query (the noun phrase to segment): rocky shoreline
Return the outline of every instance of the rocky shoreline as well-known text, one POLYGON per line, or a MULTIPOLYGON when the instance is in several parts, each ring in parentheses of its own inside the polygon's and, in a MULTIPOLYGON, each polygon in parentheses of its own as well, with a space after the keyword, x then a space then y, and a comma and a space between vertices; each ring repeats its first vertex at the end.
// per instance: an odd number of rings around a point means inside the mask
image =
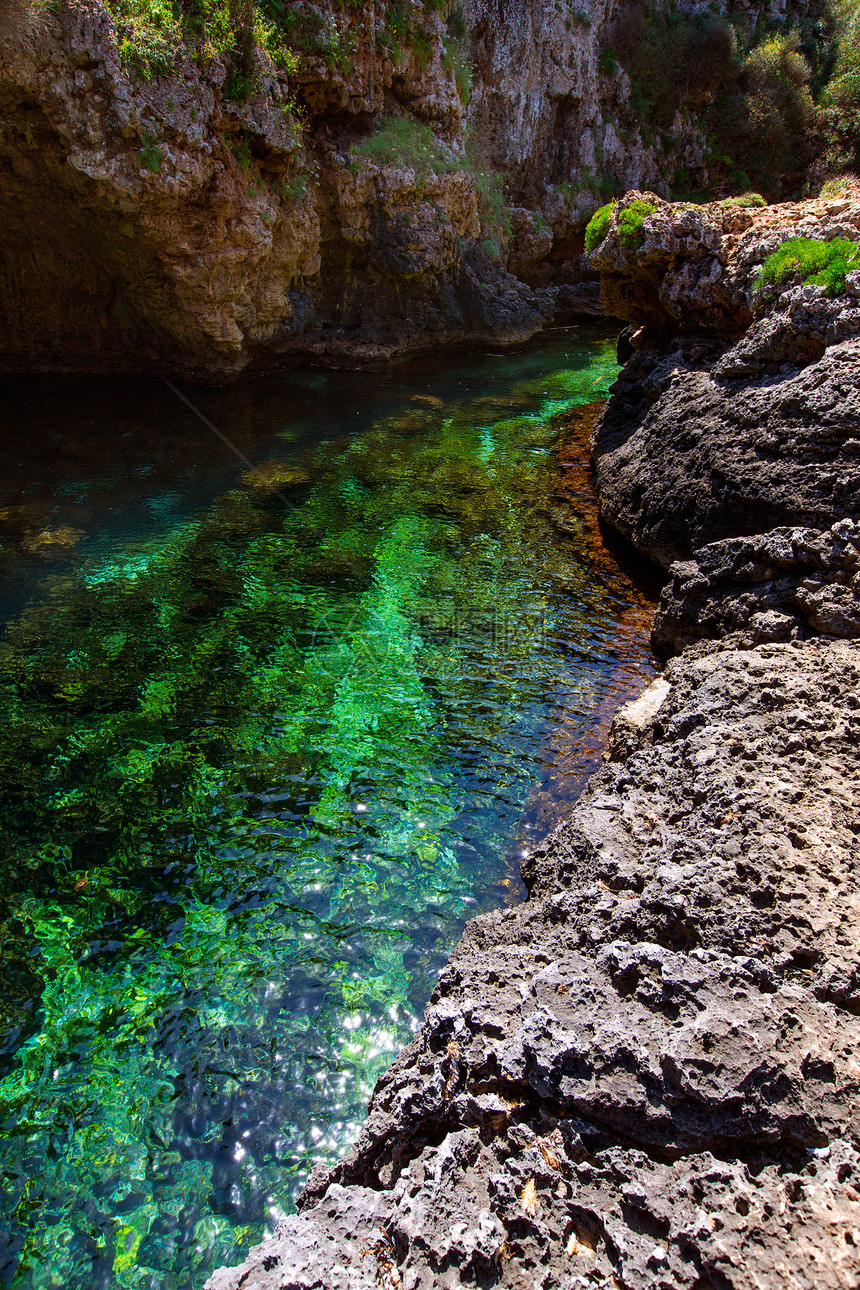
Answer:
POLYGON ((794 231, 859 236, 860 201, 761 209, 673 207, 656 199, 633 255, 614 225, 595 254, 607 307, 632 323, 630 357, 592 440, 597 485, 605 521, 669 572, 654 625, 654 646, 670 660, 663 675, 616 716, 604 762, 570 815, 526 862, 527 902, 469 923, 431 998, 421 1030, 378 1084, 362 1134, 345 1161, 310 1180, 301 1209, 239 1267, 214 1274, 208 1290, 459 1286, 675 1288, 854 1287, 860 1277, 860 1160, 857 1113, 860 1084, 860 841, 860 532, 860 310, 854 282, 838 298, 795 282, 765 298, 752 284, 765 256, 794 231))
MULTIPOLYGON (((613 193, 651 184, 669 191, 673 175, 700 190, 713 188, 702 109, 717 90, 707 71, 708 50, 731 47, 730 27, 712 12, 734 13, 738 6, 693 4, 687 34, 698 33, 699 74, 676 78, 660 130, 642 120, 633 81, 611 52, 621 15, 616 0, 585 0, 577 9, 513 0, 501 11, 481 0, 461 5, 313 0, 268 9, 252 31, 246 24, 255 7, 229 4, 216 32, 209 6, 153 6, 149 22, 120 0, 0 0, 0 371, 153 372, 221 382, 295 361, 356 365, 465 344, 519 344, 552 320, 595 315, 594 276, 583 260, 583 231, 590 214, 613 193)), ((746 0, 740 22, 752 30, 773 11, 765 0, 746 0)), ((797 0, 787 29, 816 11, 814 0, 797 0)), ((652 17, 675 14, 667 0, 652 0, 652 17)))

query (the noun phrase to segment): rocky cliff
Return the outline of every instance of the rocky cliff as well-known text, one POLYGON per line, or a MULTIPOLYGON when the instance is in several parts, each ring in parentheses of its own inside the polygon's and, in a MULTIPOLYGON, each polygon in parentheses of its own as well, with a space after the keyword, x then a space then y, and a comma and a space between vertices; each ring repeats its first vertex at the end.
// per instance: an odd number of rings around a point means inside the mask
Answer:
POLYGON ((829 526, 857 508, 860 464, 860 272, 848 272, 844 289, 832 296, 824 283, 804 284, 802 273, 789 274, 779 286, 755 286, 766 258, 789 238, 840 239, 852 245, 860 236, 860 199, 854 196, 749 210, 723 202, 701 207, 675 205, 633 194, 618 206, 614 224, 593 254, 607 310, 635 324, 625 343, 634 348, 594 439, 593 450, 603 517, 641 551, 665 566, 713 540, 788 525, 829 526), (653 207, 632 237, 619 230, 619 218, 634 202, 653 207))
POLYGON ((860 402, 853 280, 836 296, 791 274, 769 294, 755 286, 764 260, 792 233, 856 235, 857 204, 803 205, 758 213, 723 207, 684 209, 653 201, 637 227, 623 216, 644 199, 636 194, 618 208, 596 254, 608 305, 634 322, 629 360, 594 436, 597 479, 607 518, 645 553, 671 567, 655 625, 655 642, 672 659, 662 677, 616 717, 604 763, 569 816, 526 863, 527 903, 474 920, 438 981, 421 1030, 378 1085, 360 1139, 343 1163, 310 1181, 301 1216, 290 1218, 238 1268, 215 1274, 209 1290, 475 1286, 721 1290, 854 1288, 860 1277, 858 788, 860 784, 860 518, 854 448, 860 402))
MULTIPOLYGON (((642 95, 610 49, 626 9, 615 0, 583 0, 579 8, 527 0, 467 0, 462 12, 437 3, 307 1, 256 8, 235 0, 160 7, 133 0, 1 0, 0 13, 0 368, 169 371, 222 378, 299 355, 340 362, 382 358, 464 340, 519 341, 556 315, 594 306, 581 288, 583 223, 607 193, 641 185, 665 187, 680 173, 708 183, 705 137, 696 113, 709 92, 706 76, 678 88, 658 124, 643 121, 642 95)), ((710 6, 690 0, 688 22, 700 25, 699 59, 708 61, 710 6)), ((753 0, 731 8, 735 22, 750 31, 771 6, 753 0)), ((804 0, 795 17, 816 6, 804 0)))

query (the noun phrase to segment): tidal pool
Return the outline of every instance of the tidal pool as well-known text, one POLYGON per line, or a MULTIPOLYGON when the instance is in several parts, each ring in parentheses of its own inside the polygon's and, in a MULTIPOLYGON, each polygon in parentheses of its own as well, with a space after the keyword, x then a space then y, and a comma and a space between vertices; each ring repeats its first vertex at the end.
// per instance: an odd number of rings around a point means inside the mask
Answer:
POLYGON ((553 334, 520 353, 428 361, 381 372, 290 372, 225 390, 184 391, 211 427, 158 381, 4 380, 1 387, 0 666, 4 727, 0 750, 0 1142, 5 1239, 0 1242, 1 1284, 18 1288, 197 1290, 213 1267, 233 1261, 289 1208, 313 1164, 334 1159, 356 1134, 375 1080, 416 1028, 436 977, 468 917, 521 896, 518 860, 572 800, 595 761, 609 712, 649 677, 648 600, 601 545, 587 480, 580 408, 603 398, 617 371, 612 338, 586 327, 553 334))

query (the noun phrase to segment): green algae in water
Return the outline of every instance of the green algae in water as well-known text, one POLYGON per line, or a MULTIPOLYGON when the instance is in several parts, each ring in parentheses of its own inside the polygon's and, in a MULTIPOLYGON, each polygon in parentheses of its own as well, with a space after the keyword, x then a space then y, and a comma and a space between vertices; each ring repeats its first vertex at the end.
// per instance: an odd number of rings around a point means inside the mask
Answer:
POLYGON ((459 397, 444 383, 422 380, 419 402, 402 400, 335 445, 277 421, 268 462, 194 509, 168 488, 154 497, 154 531, 92 548, 47 577, 8 629, 0 660, 6 727, 0 755, 6 853, 0 910, 7 1059, 3 1081, 3 1207, 12 1231, 2 1278, 11 1287, 199 1287, 213 1267, 231 1262, 287 1209, 315 1163, 334 1159, 355 1135, 375 1080, 415 1030, 434 979, 467 917, 498 902, 509 850, 539 766, 549 701, 561 691, 587 714, 613 661, 604 648, 618 619, 622 597, 544 517, 557 412, 603 395, 616 370, 611 344, 599 340, 572 351, 568 342, 518 359, 478 364, 480 393, 459 397))

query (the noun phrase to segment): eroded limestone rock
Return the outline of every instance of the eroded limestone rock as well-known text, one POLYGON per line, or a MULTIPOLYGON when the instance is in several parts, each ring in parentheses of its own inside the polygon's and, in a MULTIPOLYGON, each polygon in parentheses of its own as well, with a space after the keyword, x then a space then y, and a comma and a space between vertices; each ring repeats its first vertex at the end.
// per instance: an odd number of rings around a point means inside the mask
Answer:
MULTIPOLYGON (((103 0, 44 5, 37 0, 0 1, 0 370, 169 371, 224 378, 300 355, 338 362, 376 360, 464 341, 523 341, 553 316, 593 315, 597 302, 576 289, 594 274, 582 257, 584 225, 608 185, 658 185, 669 161, 707 185, 706 142, 693 113, 678 111, 669 135, 644 136, 627 72, 598 64, 620 16, 615 0, 585 0, 573 11, 536 0, 513 0, 501 7, 479 0, 463 4, 466 30, 456 56, 472 69, 471 98, 458 88, 449 30, 436 4, 408 10, 420 37, 393 49, 384 0, 346 6, 331 0, 303 0, 299 15, 332 42, 329 58, 298 40, 290 73, 259 55, 255 88, 245 102, 236 101, 226 60, 177 47, 171 69, 146 80, 119 54, 123 34, 103 0), (432 129, 440 174, 406 151, 382 165, 359 152, 380 121, 399 117, 432 129), (500 190, 485 202, 492 173, 504 184, 512 235, 506 243, 500 190)), ((751 0, 753 10, 771 11, 765 0, 751 0)), ((697 0, 687 9, 711 9, 697 0)))
MULTIPOLYGON (((165 370, 224 377, 295 354, 371 359, 463 339, 523 340, 541 326, 552 309, 482 250, 475 182, 465 170, 428 177, 408 165, 379 166, 351 159, 350 145, 368 134, 367 120, 389 107, 395 86, 413 114, 449 138, 452 155, 462 152, 463 110, 451 69, 443 65, 442 20, 434 10, 423 15, 426 56, 386 54, 377 44, 384 22, 384 5, 367 5, 353 22, 355 41, 348 72, 308 56, 292 79, 271 64, 261 71, 258 90, 243 104, 228 97, 224 59, 194 61, 186 50, 171 73, 144 80, 120 58, 117 24, 101 0, 47 9, 22 0, 3 0, 0 23, 0 369, 165 370), (297 88, 312 117, 304 132, 293 110, 297 88), (327 123, 337 113, 337 132, 327 123)), ((323 0, 318 7, 341 22, 344 14, 323 0)))
POLYGON ((656 649, 666 656, 702 639, 727 639, 737 632, 759 641, 800 639, 816 634, 849 638, 860 638, 860 530, 853 520, 846 518, 824 531, 803 528, 779 529, 749 538, 728 539, 700 549, 692 561, 673 564, 655 616, 652 637, 656 649))

